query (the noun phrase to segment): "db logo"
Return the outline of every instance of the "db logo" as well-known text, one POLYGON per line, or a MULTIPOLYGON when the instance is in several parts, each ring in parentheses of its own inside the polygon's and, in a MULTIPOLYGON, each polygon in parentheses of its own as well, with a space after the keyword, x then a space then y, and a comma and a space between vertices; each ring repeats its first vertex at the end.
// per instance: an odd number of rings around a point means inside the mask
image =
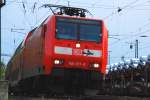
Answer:
POLYGON ((73 49, 73 55, 82 55, 82 50, 80 49, 73 49))

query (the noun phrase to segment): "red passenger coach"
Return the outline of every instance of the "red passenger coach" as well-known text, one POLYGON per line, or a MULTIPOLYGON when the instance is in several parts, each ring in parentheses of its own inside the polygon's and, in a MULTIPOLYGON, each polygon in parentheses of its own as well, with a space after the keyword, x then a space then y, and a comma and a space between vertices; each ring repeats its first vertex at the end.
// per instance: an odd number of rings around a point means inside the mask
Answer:
MULTIPOLYGON (((102 75, 105 74, 107 61, 108 36, 108 32, 102 20, 94 19, 87 18, 82 16, 81 17, 77 16, 67 16, 59 13, 47 18, 40 26, 32 30, 27 36, 24 41, 20 44, 11 60, 9 61, 6 73, 6 77, 10 82, 10 87, 11 92, 26 92, 40 90, 40 92, 45 91, 60 91, 64 90, 70 93, 70 91, 74 91, 78 90, 79 92, 84 91, 88 89, 94 90, 99 88, 102 81, 102 75)), ((69 10, 73 9, 72 7, 68 7, 69 10)), ((79 8, 74 8, 77 9, 79 8)))

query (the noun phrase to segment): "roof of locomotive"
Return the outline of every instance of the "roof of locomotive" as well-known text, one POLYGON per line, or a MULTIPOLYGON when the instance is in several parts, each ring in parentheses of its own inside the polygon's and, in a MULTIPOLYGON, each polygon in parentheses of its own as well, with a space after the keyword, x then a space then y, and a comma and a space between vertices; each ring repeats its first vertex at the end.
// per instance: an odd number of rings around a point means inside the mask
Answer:
POLYGON ((74 16, 63 15, 59 15, 55 14, 57 15, 51 15, 55 17, 59 17, 71 19, 71 18, 75 19, 88 20, 100 21, 104 21, 101 19, 92 18, 88 17, 84 17, 74 16))

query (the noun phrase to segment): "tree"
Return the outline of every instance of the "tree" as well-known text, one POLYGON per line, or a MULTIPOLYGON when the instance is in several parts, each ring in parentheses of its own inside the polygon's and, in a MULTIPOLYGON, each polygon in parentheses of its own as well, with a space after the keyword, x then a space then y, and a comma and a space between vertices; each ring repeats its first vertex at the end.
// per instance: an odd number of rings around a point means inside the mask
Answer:
POLYGON ((6 66, 3 62, 0 62, 0 80, 4 79, 5 74, 5 70, 6 66))

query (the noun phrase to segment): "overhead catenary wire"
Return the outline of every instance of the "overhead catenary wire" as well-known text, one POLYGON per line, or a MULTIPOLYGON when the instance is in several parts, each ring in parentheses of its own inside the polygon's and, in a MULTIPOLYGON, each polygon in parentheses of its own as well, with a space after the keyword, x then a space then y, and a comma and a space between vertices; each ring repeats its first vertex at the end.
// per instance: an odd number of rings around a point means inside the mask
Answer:
MULTIPOLYGON (((87 6, 91 5, 94 9, 95 7, 95 6, 103 8, 101 7, 109 7, 113 8, 115 6, 111 5, 107 5, 95 3, 89 3, 85 2, 87 3, 83 2, 85 3, 81 2, 80 3, 81 6, 85 5, 83 6, 87 6)), ((70 1, 69 2, 73 4, 79 4, 79 2, 74 1, 70 1)), ((68 0, 66 0, 67 2, 68 2, 68 0)))
MULTIPOLYGON (((127 37, 135 37, 133 38, 132 39, 132 40, 136 38, 136 37, 146 33, 150 32, 150 29, 148 29, 146 30, 141 32, 137 32, 137 29, 135 32, 131 32, 136 34, 128 35, 130 34, 126 35, 121 35, 119 36, 124 38, 121 38, 117 37, 121 40, 118 42, 111 43, 110 47, 111 45, 111 47, 118 43, 122 41, 129 40, 130 39, 131 41, 131 39, 127 37)), ((149 26, 150 24, 150 22, 147 23, 138 28, 139 29, 141 29, 149 26)), ((139 30, 138 29, 138 31, 139 31, 139 30)))
POLYGON ((123 7, 117 7, 119 8, 115 11, 114 11, 109 15, 103 18, 105 20, 109 18, 111 16, 122 11, 124 9, 131 6, 133 4, 134 4, 140 0, 136 0, 132 2, 131 2, 123 7))
MULTIPOLYGON (((127 8, 127 9, 134 8, 134 7, 138 7, 139 5, 144 4, 142 3, 134 6, 130 6, 140 0, 136 0, 121 8, 121 7, 119 7, 119 5, 118 6, 114 6, 114 5, 105 5, 103 4, 103 5, 101 5, 97 3, 80 3, 80 7, 97 8, 97 9, 116 9, 117 10, 117 12, 120 12, 123 9, 127 8), (91 6, 90 6, 91 5, 91 6)), ((72 4, 78 4, 78 2, 75 2, 75 1, 69 1, 70 3, 72 3, 72 4)), ((149 10, 149 9, 143 9, 143 8, 142 9, 134 9, 134 10, 149 10)), ((145 3, 145 2, 144 2, 145 3)), ((148 5, 147 5, 148 6, 148 5)))
MULTIPOLYGON (((119 42, 115 42, 110 45, 111 47, 115 45, 121 41, 129 40, 130 39, 131 40, 130 38, 127 38, 128 36, 126 37, 122 39, 121 38, 119 42)), ((143 32, 139 32, 142 33, 140 35, 144 34, 145 33, 150 32, 150 30, 147 30, 143 32)), ((135 37, 133 38, 131 39, 134 40, 136 39, 136 36, 138 36, 137 33, 136 35, 132 35, 132 37, 135 37)), ((130 36, 131 38, 131 34, 130 36)), ((139 34, 139 33, 138 32, 138 34, 139 34)))
MULTIPOLYGON (((86 7, 91 8, 104 9, 108 9, 108 10, 112 9, 116 9, 118 13, 119 12, 122 11, 121 7, 116 7, 118 6, 115 7, 111 5, 100 5, 96 4, 84 3, 80 3, 80 7, 86 7), (85 6, 83 5, 81 4, 85 4, 85 6), (90 7, 90 5, 91 5, 91 6, 90 7), (93 7, 93 5, 94 5, 94 6, 93 7)), ((136 10, 148 10, 150 9, 145 9, 141 8, 143 9, 133 9, 136 10)), ((72 1, 68 1, 72 3, 78 3, 73 1, 72 1)), ((21 2, 16 2, 18 1, 14 2, 15 3, 23 3, 21 2)), ((28 2, 28 4, 32 4, 32 2, 28 2)), ((56 1, 57 4, 60 0, 58 0, 58 2, 56 1)), ((31 7, 31 9, 32 9, 32 8, 31 7)))
MULTIPOLYGON (((19 0, 21 1, 17 0, 13 0, 15 1, 7 1, 9 2, 8 6, 10 4, 18 3, 16 4, 19 5, 21 10, 24 14, 24 20, 25 18, 24 22, 29 25, 30 29, 32 28, 30 27, 34 27, 33 26, 28 18, 26 12, 28 11, 26 10, 30 8, 29 7, 27 7, 27 4, 32 4, 33 6, 31 9, 30 7, 31 11, 34 13, 36 8, 37 2, 28 2, 25 0, 19 0), (25 2, 26 2, 26 3, 25 4, 25 2)), ((7 4, 5 5, 7 6, 7 4)), ((37 24, 37 21, 36 22, 37 24)))
MULTIPOLYGON (((147 27, 147 28, 150 27, 150 22, 147 23, 139 27, 133 32, 131 33, 136 33, 131 35, 132 34, 126 34, 118 35, 120 34, 115 35, 117 34, 114 35, 110 34, 110 36, 116 36, 114 37, 119 36, 117 37, 124 36, 122 37, 126 36, 129 37, 127 36, 131 37, 129 36, 135 36, 139 34, 139 32, 137 31, 142 30, 147 27)), ((143 31, 142 33, 144 33, 143 31)), ((148 30, 149 30, 149 29, 148 28, 148 30)))
POLYGON ((37 26, 37 24, 49 16, 51 14, 47 13, 50 11, 48 11, 44 14, 43 15, 43 16, 38 19, 37 18, 37 22, 33 25, 36 26, 37 26))
MULTIPOLYGON (((30 22, 30 21, 27 16, 27 15, 28 14, 23 12, 27 12, 23 10, 26 10, 26 9, 24 9, 24 6, 22 12, 24 13, 24 20, 25 18, 24 22, 29 25, 29 26, 31 30, 33 26, 30 22)), ((26 6, 23 0, 22 1, 23 5, 24 3, 25 8, 26 8, 26 6)), ((22 8, 20 4, 19 3, 20 8, 22 8)))
POLYGON ((141 7, 145 6, 148 7, 147 6, 149 7, 150 5, 148 5, 148 1, 144 1, 146 2, 142 2, 142 3, 131 6, 131 8, 139 7, 143 6, 141 7), (146 4, 147 5, 145 5, 145 4, 146 4))

